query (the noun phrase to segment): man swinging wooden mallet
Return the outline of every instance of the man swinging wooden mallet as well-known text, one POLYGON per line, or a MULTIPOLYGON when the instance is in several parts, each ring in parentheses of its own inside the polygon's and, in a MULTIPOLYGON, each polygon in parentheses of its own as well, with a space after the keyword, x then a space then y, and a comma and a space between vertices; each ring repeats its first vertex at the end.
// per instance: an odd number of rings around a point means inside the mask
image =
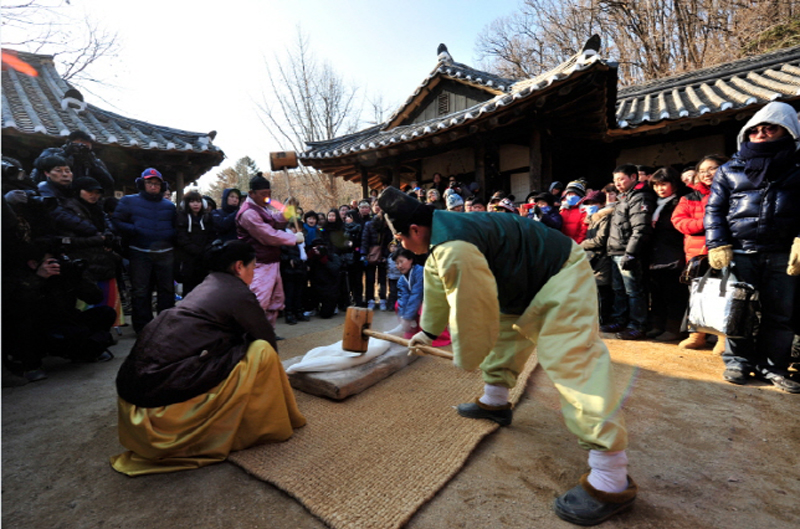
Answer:
POLYGON ((503 426, 510 425, 513 412, 507 396, 530 355, 538 345, 538 361, 560 392, 563 416, 570 431, 578 436, 580 447, 589 450, 590 472, 581 476, 581 483, 555 500, 554 509, 559 518, 581 525, 595 525, 631 506, 639 488, 627 474, 627 435, 620 409, 621 393, 613 387, 610 355, 599 334, 596 284, 584 251, 568 237, 537 222, 516 215, 501 213, 457 213, 435 210, 389 186, 377 200, 391 228, 404 247, 418 254, 430 252, 424 270, 424 307, 420 322, 421 331, 410 339, 409 348, 417 344, 429 345, 450 324, 455 365, 468 371, 480 367, 485 384, 483 395, 474 401, 457 406, 458 413, 463 417, 492 420, 503 426))

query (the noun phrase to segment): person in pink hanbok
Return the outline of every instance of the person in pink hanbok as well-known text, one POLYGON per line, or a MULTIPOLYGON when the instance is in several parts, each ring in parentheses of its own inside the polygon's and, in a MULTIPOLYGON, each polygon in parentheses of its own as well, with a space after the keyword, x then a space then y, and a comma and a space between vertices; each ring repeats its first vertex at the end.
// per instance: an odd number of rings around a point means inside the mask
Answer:
POLYGON ((271 206, 271 183, 259 173, 250 180, 250 189, 248 197, 240 208, 236 218, 237 232, 238 238, 251 244, 256 251, 256 263, 254 275, 250 288, 255 294, 271 325, 275 326, 279 311, 284 308, 285 297, 280 274, 280 245, 291 246, 304 243, 302 231, 294 234, 284 231, 287 221, 282 212, 271 206))

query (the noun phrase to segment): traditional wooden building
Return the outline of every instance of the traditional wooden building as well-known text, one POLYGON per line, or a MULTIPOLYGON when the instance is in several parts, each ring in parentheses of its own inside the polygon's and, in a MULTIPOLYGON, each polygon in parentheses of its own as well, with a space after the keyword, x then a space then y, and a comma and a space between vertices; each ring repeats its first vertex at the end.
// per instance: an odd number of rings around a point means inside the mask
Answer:
POLYGON ((125 193, 135 192, 134 180, 148 167, 155 167, 162 173, 172 189, 180 193, 185 186, 222 162, 225 153, 212 143, 217 132, 199 133, 155 125, 115 114, 87 103, 81 93, 58 74, 51 56, 3 50, 14 55, 35 70, 36 75, 30 75, 5 66, 2 72, 2 154, 18 159, 29 172, 33 169, 33 162, 44 148, 62 146, 70 132, 82 129, 94 139, 94 152, 102 159, 115 179, 117 191, 125 193))
POLYGON ((769 101, 781 100, 800 107, 800 46, 618 90, 617 64, 598 56, 599 40, 594 36, 581 51, 559 66, 532 79, 515 80, 498 77, 454 61, 442 44, 436 66, 398 111, 384 123, 347 136, 308 144, 308 150, 300 155, 301 163, 361 184, 364 190, 411 181, 429 182, 435 172, 456 176, 463 182, 477 181, 485 192, 503 188, 521 199, 530 191, 545 189, 551 181, 585 178, 597 187, 610 181, 612 168, 624 162, 648 165, 683 165, 710 153, 734 153, 736 136, 744 121, 769 101))

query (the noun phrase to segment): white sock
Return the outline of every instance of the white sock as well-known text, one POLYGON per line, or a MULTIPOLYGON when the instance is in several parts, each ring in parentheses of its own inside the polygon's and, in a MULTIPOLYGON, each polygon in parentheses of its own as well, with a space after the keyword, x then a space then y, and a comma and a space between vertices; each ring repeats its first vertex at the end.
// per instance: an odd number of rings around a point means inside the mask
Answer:
POLYGON ((484 404, 491 406, 503 406, 508 403, 509 389, 505 387, 501 386, 485 384, 484 389, 484 394, 480 397, 479 401, 484 404))
POLYGON ((588 460, 589 465, 591 469, 588 479, 589 484, 597 490, 612 493, 618 493, 622 492, 628 488, 627 469, 627 456, 625 451, 609 452, 605 452, 594 450, 590 450, 588 460))

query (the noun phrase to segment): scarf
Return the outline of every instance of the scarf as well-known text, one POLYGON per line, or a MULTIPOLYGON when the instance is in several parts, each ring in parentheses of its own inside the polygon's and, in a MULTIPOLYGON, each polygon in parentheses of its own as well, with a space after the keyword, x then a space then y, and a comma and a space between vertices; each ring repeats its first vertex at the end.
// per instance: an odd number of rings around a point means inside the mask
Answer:
POLYGON ((674 194, 667 197, 661 198, 657 198, 657 206, 652 216, 652 222, 654 226, 659 218, 661 212, 666 205, 674 198, 674 194))
POLYGON ((767 175, 773 176, 781 174, 785 168, 791 161, 796 149, 796 145, 793 137, 787 136, 775 141, 759 143, 747 142, 742 143, 738 156, 745 162, 745 174, 754 186, 758 187, 767 175))

